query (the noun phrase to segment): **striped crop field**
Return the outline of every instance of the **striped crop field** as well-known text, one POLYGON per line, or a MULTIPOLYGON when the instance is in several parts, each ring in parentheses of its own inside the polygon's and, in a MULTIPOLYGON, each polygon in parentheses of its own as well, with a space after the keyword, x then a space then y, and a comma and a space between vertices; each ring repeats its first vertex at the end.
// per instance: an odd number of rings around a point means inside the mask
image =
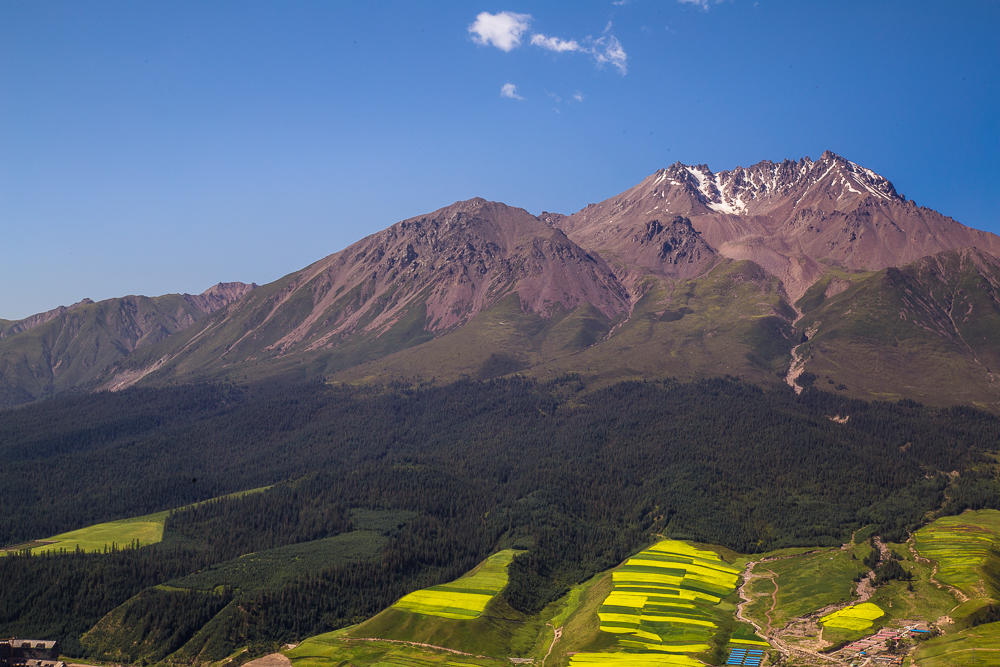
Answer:
POLYGON ((394 608, 427 615, 453 619, 470 619, 478 617, 492 598, 506 586, 508 580, 507 567, 513 558, 516 550, 505 550, 493 555, 470 573, 450 583, 416 591, 405 596, 395 604, 394 608))
POLYGON ((822 617, 820 621, 824 626, 857 631, 866 630, 872 626, 874 621, 884 616, 884 612, 878 605, 868 602, 863 603, 844 608, 822 617))
POLYGON ((735 590, 740 571, 728 565, 713 552, 701 550, 679 541, 664 540, 631 558, 613 572, 613 589, 598 610, 601 631, 617 635, 617 651, 612 653, 579 653, 571 656, 570 667, 599 664, 684 666, 702 664, 685 654, 709 651, 709 641, 718 629, 712 608, 735 590))
POLYGON ((992 544, 1000 540, 1000 510, 981 510, 956 516, 942 517, 915 533, 915 547, 920 555, 938 562, 936 578, 941 582, 957 587, 971 597, 985 596, 985 591, 981 590, 981 576, 978 569, 984 562, 992 544))

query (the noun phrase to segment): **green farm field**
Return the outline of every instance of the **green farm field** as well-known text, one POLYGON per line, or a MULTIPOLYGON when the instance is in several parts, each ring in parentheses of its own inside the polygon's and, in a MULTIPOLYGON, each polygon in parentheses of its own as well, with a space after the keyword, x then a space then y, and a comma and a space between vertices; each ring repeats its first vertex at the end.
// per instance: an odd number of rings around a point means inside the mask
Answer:
POLYGON ((387 641, 367 641, 347 642, 342 640, 343 630, 310 638, 285 653, 295 667, 330 667, 334 665, 368 665, 410 667, 461 667, 465 665, 485 666, 502 664, 499 659, 477 658, 448 651, 431 649, 387 641))
POLYGON ((553 635, 551 621, 558 614, 566 615, 566 603, 572 594, 550 605, 539 614, 530 617, 514 610, 496 595, 507 584, 506 570, 516 551, 506 550, 496 553, 464 576, 449 583, 410 593, 392 606, 361 624, 311 638, 288 654, 295 666, 342 664, 346 660, 355 665, 385 665, 492 664, 510 657, 540 660, 551 643, 553 635), (446 647, 453 652, 436 650, 432 647, 446 647), (468 656, 490 656, 473 660, 468 656))
MULTIPOLYGON (((161 542, 163 535, 164 525, 169 509, 157 513, 97 524, 38 540, 28 546, 33 554, 48 552, 70 551, 99 552, 116 547, 128 546, 137 540, 141 546, 161 542)), ((233 498, 264 491, 271 487, 262 487, 226 495, 220 498, 233 498)), ((0 552, 3 556, 16 550, 16 548, 0 552)))
POLYGON ((877 588, 870 601, 876 604, 886 612, 886 616, 879 620, 877 625, 887 625, 896 620, 909 620, 921 618, 933 621, 954 613, 959 602, 946 588, 939 587, 931 579, 934 563, 918 562, 906 544, 888 544, 890 548, 902 557, 901 566, 913 575, 912 582, 892 581, 877 588))
MULTIPOLYGON (((500 664, 494 661, 514 657, 553 667, 620 665, 627 667, 688 667, 719 663, 733 646, 768 648, 751 627, 736 623, 734 602, 742 568, 751 560, 758 561, 746 590, 753 600, 744 611, 772 633, 827 606, 855 600, 851 605, 810 621, 823 632, 817 637, 796 638, 779 632, 789 646, 803 648, 841 645, 903 622, 924 622, 940 627, 946 634, 916 645, 919 652, 907 664, 929 667, 1000 664, 1000 623, 970 628, 961 620, 988 602, 980 597, 961 604, 951 592, 931 580, 936 562, 919 559, 906 544, 887 544, 913 579, 891 581, 877 587, 868 602, 856 602, 853 579, 868 572, 862 561, 873 549, 865 539, 841 549, 789 549, 758 555, 743 555, 706 545, 663 539, 617 566, 569 589, 564 596, 531 618, 517 613, 498 595, 474 606, 462 596, 501 591, 510 557, 501 552, 458 580, 413 594, 362 625, 308 640, 288 654, 295 667, 406 665, 500 664), (444 647, 471 654, 462 656, 433 648, 444 647), (440 600, 427 592, 447 593, 440 600)), ((956 560, 949 571, 971 591, 987 590, 978 567, 989 548, 982 535, 991 531, 1000 512, 972 513, 938 520, 917 536, 921 547, 931 542, 939 557, 956 560)))
POLYGON ((922 667, 990 667, 1000 666, 1000 623, 990 623, 928 640, 917 650, 913 664, 922 667))
POLYGON ((941 582, 955 587, 971 598, 988 598, 993 596, 983 582, 979 569, 983 565, 991 545, 1000 542, 1000 511, 992 510, 971 511, 957 516, 943 517, 915 533, 915 547, 921 556, 938 562, 937 579, 941 582))
POLYGON ((36 554, 47 552, 72 551, 79 549, 86 552, 95 552, 110 549, 114 544, 119 547, 128 545, 138 540, 140 546, 160 542, 163 535, 164 523, 167 513, 163 511, 155 514, 99 524, 47 538, 42 541, 50 543, 32 548, 32 552, 36 554))

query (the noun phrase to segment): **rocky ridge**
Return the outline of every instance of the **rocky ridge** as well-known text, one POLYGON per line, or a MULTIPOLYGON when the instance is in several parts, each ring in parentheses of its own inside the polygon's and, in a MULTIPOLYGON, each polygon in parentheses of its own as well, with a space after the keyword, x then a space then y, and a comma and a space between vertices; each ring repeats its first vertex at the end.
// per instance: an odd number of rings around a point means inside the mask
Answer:
MULTIPOLYGON (((879 385, 847 370, 856 345, 878 356, 890 329, 894 346, 933 345, 948 363, 968 366, 977 401, 994 401, 992 342, 957 345, 962 325, 944 326, 942 306, 933 308, 933 323, 884 310, 897 301, 939 299, 934 281, 893 280, 926 258, 966 267, 963 280, 992 280, 1000 237, 968 227, 902 197, 887 178, 828 151, 818 159, 762 163, 715 173, 705 165, 673 164, 622 193, 568 216, 546 211, 535 217, 525 210, 476 198, 402 221, 262 288, 223 283, 199 296, 177 295, 170 308, 143 315, 137 301, 121 300, 116 361, 99 363, 83 348, 69 356, 90 361, 78 381, 108 388, 203 378, 250 379, 274 374, 366 381, 420 377, 492 377, 516 371, 542 376, 584 370, 608 381, 626 378, 736 373, 765 382, 812 377, 816 368, 832 385, 838 373, 869 394, 879 385), (866 293, 865 309, 839 306, 866 293), (792 351, 798 344, 795 371, 789 375, 792 351), (911 327, 887 326, 890 315, 911 327)), ((17 324, 5 323, 6 344, 57 320, 62 328, 94 304, 83 304, 17 324)), ((900 395, 922 396, 918 380, 896 370, 878 376, 900 395)), ((987 301, 976 302, 972 312, 990 318, 987 301)))

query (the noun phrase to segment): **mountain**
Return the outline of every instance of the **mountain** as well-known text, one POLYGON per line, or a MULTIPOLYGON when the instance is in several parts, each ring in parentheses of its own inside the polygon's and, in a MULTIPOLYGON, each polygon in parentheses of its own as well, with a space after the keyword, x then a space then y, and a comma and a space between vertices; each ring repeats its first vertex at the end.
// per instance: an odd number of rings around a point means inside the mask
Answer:
MULTIPOLYGON (((600 385, 631 379, 739 376, 763 384, 788 382, 799 390, 811 382, 861 397, 906 397, 938 403, 974 402, 1000 408, 1000 395, 993 383, 992 287, 985 287, 967 322, 950 322, 944 293, 971 280, 994 286, 1000 237, 970 228, 901 196, 889 180, 828 150, 817 160, 770 162, 714 173, 705 165, 675 164, 652 174, 629 190, 570 215, 547 212, 534 216, 524 210, 476 198, 402 221, 270 284, 244 293, 219 293, 211 303, 184 302, 202 315, 136 333, 98 362, 97 338, 52 361, 52 376, 73 358, 81 370, 45 385, 31 369, 5 373, 10 404, 76 386, 108 389, 213 379, 241 382, 264 378, 324 378, 332 382, 450 381, 464 377, 482 379, 518 373, 545 379, 578 372, 600 385), (952 371, 962 391, 951 391, 940 378, 952 371), (924 307, 928 319, 891 321, 924 307), (935 353, 922 356, 911 350, 921 346, 935 353), (35 387, 18 394, 21 382, 35 387)), ((33 334, 93 305, 85 304, 0 326, 0 352, 33 334)), ((40 351, 15 358, 45 357, 40 351)))
POLYGON ((890 181, 827 150, 817 162, 806 158, 778 163, 764 161, 750 167, 714 173, 706 165, 686 166, 678 163, 656 172, 618 196, 588 207, 558 223, 571 239, 605 257, 613 265, 634 273, 633 267, 676 276, 650 260, 641 242, 649 233, 652 220, 664 227, 681 217, 689 220, 698 237, 697 258, 681 265, 692 269, 708 261, 705 244, 722 257, 752 261, 780 279, 791 299, 797 299, 832 265, 851 271, 874 270, 903 265, 942 251, 972 246, 1000 257, 1000 237, 968 227, 899 195, 890 181))
POLYGON ((87 298, 69 307, 61 307, 21 320, 0 322, 0 406, 18 405, 86 384, 94 379, 116 362, 134 351, 151 345, 187 328, 206 315, 249 293, 257 285, 240 283, 220 283, 197 295, 174 294, 157 297, 129 296, 95 302, 87 298))
MULTIPOLYGON (((562 233, 525 211, 479 198, 405 220, 256 291, 225 308, 170 342, 126 361, 104 387, 118 388, 135 383, 157 370, 157 377, 244 377, 276 373, 312 376, 334 373, 459 330, 496 309, 513 305, 514 316, 545 324, 563 319, 570 312, 585 312, 607 332, 611 322, 629 311, 629 298, 600 256, 591 256, 562 233)), ((501 354, 494 359, 492 374, 504 374, 518 363, 501 354)))

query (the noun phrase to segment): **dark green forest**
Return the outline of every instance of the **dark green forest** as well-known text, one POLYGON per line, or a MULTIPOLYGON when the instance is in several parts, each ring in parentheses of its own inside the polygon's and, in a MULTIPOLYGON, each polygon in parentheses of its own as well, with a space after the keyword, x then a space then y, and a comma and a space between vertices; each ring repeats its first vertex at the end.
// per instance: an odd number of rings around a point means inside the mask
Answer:
POLYGON ((0 413, 0 543, 15 544, 98 522, 178 507, 244 489, 275 485, 265 492, 203 503, 169 514, 161 544, 118 548, 107 554, 0 557, 0 634, 58 638, 72 654, 139 660, 223 658, 239 646, 269 647, 356 622, 377 612, 411 590, 456 578, 498 548, 520 548, 503 595, 515 610, 533 613, 577 582, 620 562, 659 534, 755 552, 786 546, 840 544, 861 526, 873 525, 886 541, 903 539, 933 512, 957 513, 966 508, 1000 507, 1000 485, 990 471, 1000 440, 1000 419, 972 408, 929 408, 913 402, 863 402, 817 391, 766 390, 731 378, 694 382, 633 382, 591 391, 572 375, 547 383, 519 378, 426 387, 355 388, 317 384, 240 387, 209 385, 70 397, 0 413), (358 546, 351 558, 303 560, 302 570, 272 575, 264 565, 251 577, 235 575, 234 558, 275 549, 316 550, 336 535, 358 546), (165 623, 177 630, 168 637, 155 634, 165 623), (132 634, 106 631, 124 625, 132 634))

